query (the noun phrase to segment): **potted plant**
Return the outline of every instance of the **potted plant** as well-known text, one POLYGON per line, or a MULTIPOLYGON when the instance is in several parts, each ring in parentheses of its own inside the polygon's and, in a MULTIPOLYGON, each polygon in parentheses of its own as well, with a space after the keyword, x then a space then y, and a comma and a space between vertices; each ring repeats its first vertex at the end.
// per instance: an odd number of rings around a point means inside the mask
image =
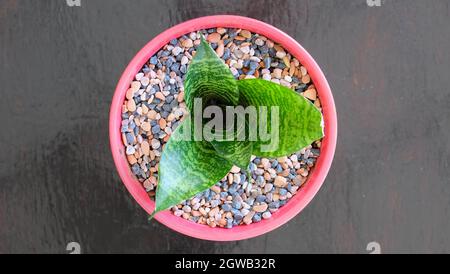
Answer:
MULTIPOLYGON (((144 47, 133 59, 123 74, 115 91, 110 114, 110 140, 113 157, 121 179, 137 202, 150 214, 157 212, 154 219, 179 232, 197 238, 220 241, 239 240, 257 236, 277 228, 300 212, 311 200, 322 184, 330 167, 335 150, 337 131, 337 120, 332 94, 323 73, 309 54, 294 40, 279 30, 265 23, 249 18, 234 16, 211 16, 188 21, 163 32, 144 47), (282 175, 296 177, 286 169, 293 166, 291 159, 265 168, 269 171, 258 176, 245 169, 255 158, 251 155, 272 157, 287 156, 323 136, 320 142, 320 153, 305 178, 295 195, 287 194, 289 201, 282 207, 269 211, 267 201, 254 201, 258 195, 239 186, 240 192, 232 196, 241 199, 236 201, 219 196, 225 192, 219 188, 217 193, 208 192, 208 197, 200 195, 199 199, 211 209, 195 218, 210 226, 189 221, 164 210, 172 206, 186 218, 192 218, 190 200, 176 207, 177 203, 211 187, 220 188, 220 181, 215 187, 215 182, 226 176, 229 169, 237 169, 228 182, 231 189, 239 181, 247 180, 247 186, 256 179, 276 190, 273 196, 286 198, 284 187, 277 184, 286 182, 282 175), (199 101, 201 111, 210 106, 217 106, 216 111, 231 106, 275 106, 281 109, 271 111, 264 117, 258 112, 256 121, 240 124, 232 123, 234 138, 240 132, 250 133, 252 125, 265 121, 270 124, 271 113, 277 113, 282 122, 274 128, 279 128, 277 145, 271 146, 259 139, 214 139, 190 141, 176 139, 180 132, 197 134, 184 126, 199 122, 203 129, 211 124, 193 114, 196 97, 199 101), (280 46, 275 50, 269 46, 281 64, 261 59, 263 48, 251 45, 270 42, 280 46), (282 85, 290 86, 293 77, 297 80, 303 94, 308 98, 319 96, 321 102, 315 106, 282 85), (179 121, 169 117, 170 106, 182 104, 190 115, 179 121), (157 174, 156 205, 136 176, 146 183, 156 183, 153 173, 157 174), (209 204, 219 200, 232 206, 233 214, 222 207, 219 213, 211 216, 208 212, 219 210, 209 204), (244 216, 238 216, 244 209, 251 218, 246 218, 246 225, 240 225, 244 216), (166 122, 181 124, 177 130, 167 129, 166 122), (232 53, 235 60, 226 60, 226 52, 236 48, 232 53), (182 73, 184 82, 181 91, 173 91, 179 84, 182 73), (243 201, 241 196, 251 199, 253 208, 243 201), (198 31, 203 31, 209 44, 201 38, 202 34, 194 35, 198 31), (234 228, 230 229, 215 227, 217 223, 234 228), (262 221, 254 219, 263 213, 267 213, 262 221), (161 119, 157 122, 145 116, 155 116, 161 119), (231 71, 217 57, 222 58, 230 68, 236 68, 231 71), (232 34, 226 33, 227 29, 238 29, 232 34), (162 88, 161 81, 167 81, 167 87, 162 88), (297 121, 307 127, 295 127, 297 121), (258 72, 266 66, 263 77, 258 72), (280 71, 286 76, 278 81, 280 71), (179 56, 183 49, 187 51, 185 56, 179 56), (220 222, 232 219, 234 224, 220 222), (151 142, 142 138, 152 136, 151 142), (323 113, 323 132, 320 124, 323 113), (165 143, 164 150, 158 138, 165 143), (224 218, 225 213, 234 218, 224 218), (156 148, 152 155, 149 148, 156 148), (141 103, 138 110, 135 102, 141 103), (242 208, 241 202, 249 208, 242 208), (145 76, 151 73, 160 75, 145 76)), ((223 132, 216 127, 210 127, 211 137, 224 136, 223 132)), ((227 190, 227 178, 223 178, 223 186, 227 190)))

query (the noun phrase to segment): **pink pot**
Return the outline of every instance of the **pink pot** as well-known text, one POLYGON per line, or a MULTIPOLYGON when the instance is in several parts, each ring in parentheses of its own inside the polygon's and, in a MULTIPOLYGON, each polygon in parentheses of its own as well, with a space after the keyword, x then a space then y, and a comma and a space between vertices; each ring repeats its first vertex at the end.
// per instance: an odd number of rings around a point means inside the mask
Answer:
POLYGON ((322 143, 321 154, 314 169, 310 174, 308 180, 293 198, 284 206, 274 213, 270 219, 249 225, 238 226, 231 229, 219 228, 211 228, 205 225, 200 225, 175 216, 169 211, 158 213, 155 218, 159 222, 176 231, 189 236, 201 239, 217 241, 232 241, 246 239, 258 236, 273 230, 287 222, 305 208, 317 193, 323 183, 330 168, 334 155, 337 136, 337 117, 333 97, 327 81, 322 71, 307 51, 292 38, 275 27, 254 19, 239 16, 220 15, 199 18, 179 24, 163 32, 151 41, 137 53, 123 73, 116 88, 111 106, 109 128, 111 149, 116 167, 123 182, 128 190, 134 198, 149 214, 153 211, 155 204, 149 197, 141 184, 132 173, 126 158, 125 151, 120 132, 121 122, 121 111, 126 92, 137 73, 152 56, 172 39, 194 31, 215 27, 236 28, 246 29, 252 32, 260 34, 275 42, 280 44, 306 67, 315 85, 321 100, 324 115, 325 131, 325 136, 322 143))

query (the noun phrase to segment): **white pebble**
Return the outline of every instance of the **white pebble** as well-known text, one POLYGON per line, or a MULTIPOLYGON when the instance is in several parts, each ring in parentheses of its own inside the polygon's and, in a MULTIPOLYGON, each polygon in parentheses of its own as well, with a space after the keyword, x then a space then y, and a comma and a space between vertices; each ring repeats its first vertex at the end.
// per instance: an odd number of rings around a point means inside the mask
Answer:
POLYGON ((172 53, 174 56, 178 56, 183 50, 182 48, 177 46, 178 47, 174 47, 172 51, 172 53))
POLYGON ((140 81, 143 86, 146 87, 149 85, 150 81, 151 80, 147 77, 142 77, 140 81))
POLYGON ((156 150, 156 149, 160 148, 161 144, 159 140, 155 139, 152 139, 151 144, 152 148, 156 150))
POLYGON ((255 44, 259 46, 263 46, 264 45, 264 41, 261 39, 259 38, 255 40, 255 44))
POLYGON ((188 57, 187 56, 183 56, 181 60, 181 65, 186 65, 189 61, 188 57))
POLYGON ((144 73, 138 73, 137 75, 136 73, 135 79, 138 81, 140 81, 144 75, 144 73))
POLYGON ((270 81, 272 78, 270 74, 263 74, 262 78, 265 80, 270 81))
POLYGON ((248 54, 250 51, 250 50, 249 46, 244 46, 246 47, 241 47, 240 49, 244 54, 248 54))
POLYGON ((293 161, 291 162, 298 162, 298 156, 295 154, 294 154, 289 158, 293 161))
POLYGON ((286 52, 282 51, 278 51, 276 54, 276 57, 282 59, 286 56, 286 52))

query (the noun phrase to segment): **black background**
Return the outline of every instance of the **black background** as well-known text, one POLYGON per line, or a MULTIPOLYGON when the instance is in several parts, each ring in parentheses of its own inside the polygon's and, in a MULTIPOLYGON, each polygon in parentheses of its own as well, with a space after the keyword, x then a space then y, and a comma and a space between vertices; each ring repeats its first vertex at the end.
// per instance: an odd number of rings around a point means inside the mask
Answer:
POLYGON ((368 7, 366 0, 210 1, 81 0, 82 7, 68 7, 65 0, 0 0, 0 253, 66 253, 67 242, 80 242, 83 253, 173 253, 235 253, 258 252, 281 253, 300 252, 365 253, 368 242, 378 241, 383 252, 450 252, 450 90, 450 9, 448 0, 384 0, 381 7, 368 7), (258 238, 239 242, 217 243, 192 239, 176 233, 156 222, 147 223, 147 216, 127 192, 116 173, 109 148, 108 133, 109 107, 118 78, 135 53, 152 38, 169 27, 188 19, 212 14, 237 14, 263 20, 290 34, 310 52, 323 69, 332 88, 338 112, 339 128, 338 146, 333 166, 321 191, 303 212, 283 227, 258 238))

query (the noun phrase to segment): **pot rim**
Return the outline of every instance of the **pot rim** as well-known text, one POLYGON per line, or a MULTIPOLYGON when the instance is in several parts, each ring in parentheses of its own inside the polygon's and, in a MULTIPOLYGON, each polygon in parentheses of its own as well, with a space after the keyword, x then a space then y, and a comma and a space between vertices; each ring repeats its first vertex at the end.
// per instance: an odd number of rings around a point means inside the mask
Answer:
POLYGON ((324 119, 324 126, 325 136, 322 141, 321 153, 305 184, 299 190, 286 204, 273 214, 270 219, 248 225, 241 225, 229 229, 197 224, 174 215, 167 210, 156 214, 155 219, 166 226, 178 232, 195 238, 214 241, 236 241, 256 237, 269 232, 283 225, 302 211, 310 202, 317 193, 322 185, 330 168, 335 152, 337 137, 337 116, 333 96, 328 83, 321 69, 308 52, 295 40, 285 33, 271 25, 248 17, 229 15, 215 15, 193 19, 174 26, 161 33, 144 46, 131 61, 123 73, 116 87, 110 110, 109 129, 110 146, 116 168, 122 181, 132 196, 147 213, 152 214, 155 205, 141 184, 132 173, 125 155, 125 148, 123 144, 120 130, 122 106, 125 99, 126 92, 131 82, 147 61, 159 50, 173 39, 197 30, 221 27, 243 29, 262 35, 279 44, 302 64, 308 71, 320 97, 324 119))

